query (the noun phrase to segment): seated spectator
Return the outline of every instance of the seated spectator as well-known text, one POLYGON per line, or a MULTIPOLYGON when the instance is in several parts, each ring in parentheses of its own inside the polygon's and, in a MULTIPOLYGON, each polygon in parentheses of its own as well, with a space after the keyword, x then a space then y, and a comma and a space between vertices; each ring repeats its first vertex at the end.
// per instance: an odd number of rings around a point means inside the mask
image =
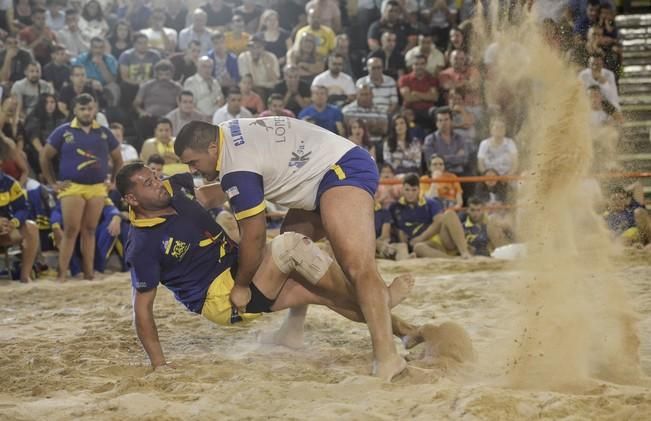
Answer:
POLYGON ((122 20, 117 22, 110 35, 109 34, 108 42, 110 46, 112 56, 118 58, 126 51, 132 47, 132 29, 127 21, 122 20))
POLYGON ((465 104, 465 90, 461 88, 449 91, 448 96, 448 105, 451 111, 452 117, 452 129, 463 137, 470 144, 474 147, 477 135, 476 130, 476 124, 481 116, 481 107, 470 107, 465 104))
POLYGON ((342 72, 349 75, 355 79, 358 79, 363 73, 361 66, 362 62, 361 58, 364 55, 357 51, 351 51, 350 46, 350 40, 347 34, 338 34, 335 39, 335 48, 331 54, 339 54, 343 59, 343 65, 342 72))
POLYGON ((355 99, 356 93, 355 84, 351 76, 342 72, 344 59, 339 54, 333 54, 328 59, 328 70, 321 73, 314 78, 312 85, 324 86, 328 89, 329 95, 328 102, 339 107, 351 102, 355 99))
POLYGON ((393 259, 397 261, 408 258, 408 246, 404 243, 391 243, 392 217, 390 212, 388 209, 384 208, 378 203, 376 203, 374 214, 376 241, 376 258, 393 259))
POLYGON ((33 62, 26 67, 25 74, 25 78, 14 83, 11 90, 11 94, 17 98, 18 110, 22 115, 28 115, 34 110, 39 99, 39 95, 45 93, 54 94, 54 90, 51 84, 41 79, 41 65, 37 62, 33 62))
POLYGON ((469 253, 474 256, 481 256, 490 257, 492 251, 499 247, 508 244, 510 235, 508 231, 502 226, 489 218, 485 210, 484 203, 478 197, 471 197, 468 201, 468 210, 458 216, 463 228, 469 253))
POLYGON ((233 14, 232 8, 228 5, 224 4, 224 0, 209 0, 204 4, 202 5, 200 10, 202 10, 206 13, 207 21, 207 25, 210 27, 222 27, 228 25, 231 21, 233 14))
POLYGON ((408 244, 417 257, 449 257, 460 255, 465 258, 470 257, 461 224, 458 217, 454 211, 450 210, 444 212, 441 203, 436 199, 427 199, 420 196, 419 179, 416 174, 407 174, 403 180, 402 195, 398 202, 391 205, 389 209, 392 215, 394 225, 398 231, 398 237, 401 243, 408 244))
POLYGON ((455 0, 435 0, 430 12, 429 27, 440 44, 445 45, 449 32, 449 28, 456 23, 457 14, 455 6, 456 6, 455 0))
POLYGON ((18 45, 18 41, 15 36, 9 35, 5 40, 4 47, 0 52, 0 82, 15 82, 23 78, 26 68, 33 60, 31 53, 18 45))
POLYGON ((70 76, 70 67, 66 55, 65 49, 58 45, 53 48, 52 57, 52 61, 47 64, 43 69, 43 79, 52 84, 54 89, 58 92, 60 90, 64 83, 68 81, 70 76))
POLYGON ((358 120, 363 119, 368 130, 366 133, 372 145, 381 144, 388 131, 388 118, 387 114, 381 111, 378 107, 374 105, 373 91, 370 84, 360 84, 357 89, 357 99, 343 108, 344 121, 348 124, 352 120, 358 120))
POLYGON ((212 46, 211 35, 210 31, 206 28, 207 18, 206 12, 202 9, 195 9, 192 15, 192 24, 188 27, 180 31, 178 38, 178 46, 179 50, 183 51, 188 48, 190 41, 195 40, 199 42, 201 47, 201 55, 206 55, 212 46))
POLYGON ((295 114, 291 110, 284 108, 284 100, 283 96, 277 93, 273 93, 268 97, 267 103, 268 109, 259 114, 260 117, 277 116, 281 116, 295 118, 295 114))
POLYGON ((592 86, 599 86, 603 95, 619 112, 620 108, 619 96, 614 73, 612 71, 603 68, 604 64, 604 56, 600 53, 592 54, 588 61, 588 67, 579 73, 579 78, 584 85, 586 89, 592 86))
POLYGON ((427 133, 425 131, 422 127, 416 124, 414 112, 410 109, 406 108, 402 110, 402 113, 405 117, 407 119, 408 125, 409 136, 419 139, 422 142, 426 136, 427 133))
POLYGON ((441 71, 439 74, 439 85, 443 90, 448 91, 455 89, 463 88, 466 94, 464 100, 468 106, 479 106, 481 101, 480 86, 480 74, 477 68, 467 63, 466 54, 461 50, 454 50, 450 55, 451 67, 441 71))
POLYGON ((283 73, 283 80, 277 83, 274 87, 272 92, 282 96, 286 108, 296 115, 298 115, 302 109, 307 107, 310 103, 310 95, 311 97, 310 85, 306 82, 300 79, 298 67, 289 64, 285 66, 283 73))
POLYGON ((405 56, 405 63, 407 67, 412 67, 417 56, 422 54, 426 59, 426 64, 425 68, 428 73, 436 77, 439 71, 445 67, 445 57, 434 45, 431 34, 421 34, 418 39, 419 39, 418 45, 407 52, 405 56))
POLYGON ((153 71, 154 67, 161 59, 160 55, 154 50, 149 48, 149 40, 147 36, 141 33, 137 33, 134 37, 134 47, 124 52, 119 58, 120 72, 121 78, 123 83, 128 85, 125 89, 136 89, 148 81, 153 77, 153 71))
POLYGON ((264 49, 276 56, 281 67, 285 65, 287 51, 292 47, 292 40, 289 32, 279 26, 279 19, 278 12, 272 9, 266 9, 260 18, 260 23, 259 32, 255 34, 255 37, 262 39, 264 42, 264 49))
MULTIPOLYGON (((188 47, 184 52, 180 52, 172 55, 168 58, 174 67, 174 71, 173 80, 183 84, 188 78, 196 74, 197 72, 197 66, 200 56, 200 45, 198 41, 191 41, 188 47)), ((211 67, 211 74, 213 69, 211 67)))
POLYGON ((589 28, 598 25, 599 14, 601 5, 601 0, 588 0, 584 3, 585 5, 585 13, 581 12, 575 19, 574 33, 582 39, 586 39, 589 28))
POLYGON ((75 9, 68 9, 65 13, 65 27, 57 32, 58 43, 66 50, 71 57, 75 57, 81 54, 89 51, 91 38, 86 35, 79 27, 79 12, 75 9))
POLYGON ((315 77, 324 70, 325 66, 324 57, 317 52, 316 45, 316 38, 310 33, 305 33, 298 37, 297 35, 297 40, 293 47, 287 53, 287 64, 298 68, 300 78, 310 85, 315 77))
POLYGON ((120 145, 120 150, 123 162, 125 164, 130 162, 139 160, 139 155, 135 148, 131 145, 125 142, 124 137, 124 129, 123 125, 117 122, 112 122, 109 127, 114 136, 120 145))
POLYGON ((388 137, 383 149, 383 161, 391 165, 397 175, 409 173, 420 172, 422 157, 422 143, 417 139, 410 137, 408 131, 408 124, 406 118, 401 114, 397 114, 392 118, 392 122, 388 137))
POLYGON ((199 59, 197 73, 185 80, 183 85, 184 89, 192 93, 194 97, 195 105, 198 112, 208 116, 212 116, 218 108, 222 106, 224 102, 222 88, 217 80, 212 75, 214 64, 212 60, 206 56, 199 59))
POLYGON ((341 23, 341 15, 338 2, 334 0, 310 0, 305 6, 305 11, 308 15, 313 8, 315 14, 318 16, 320 22, 324 25, 330 28, 336 33, 340 32, 342 28, 341 23))
POLYGON ((53 46, 57 43, 57 38, 53 31, 46 26, 46 10, 42 8, 38 7, 33 9, 32 20, 32 25, 24 28, 18 34, 19 40, 32 52, 34 59, 38 61, 42 66, 49 62, 53 46))
POLYGON ((109 25, 104 15, 101 4, 96 0, 89 0, 84 6, 81 13, 81 19, 79 23, 79 26, 81 30, 88 39, 91 39, 95 37, 106 38, 109 32, 109 25))
POLYGON ((392 32, 384 32, 381 37, 381 48, 374 50, 369 53, 368 58, 376 57, 381 59, 385 66, 383 72, 396 80, 402 77, 406 68, 405 60, 401 52, 396 49, 396 34, 392 32))
POLYGON ((250 118, 254 116, 245 108, 241 104, 242 95, 239 88, 235 87, 236 88, 229 88, 226 99, 226 104, 217 110, 212 117, 212 124, 218 124, 232 119, 241 118, 250 118))
POLYGON ((30 0, 16 0, 13 9, 13 27, 17 30, 21 30, 26 27, 32 25, 32 18, 33 8, 31 4, 30 0))
POLYGON ((226 88, 235 87, 239 81, 240 77, 238 66, 237 56, 226 49, 224 36, 222 32, 217 31, 211 37, 213 48, 209 51, 208 55, 214 62, 213 76, 215 77, 222 87, 226 88))
POLYGON ((375 144, 370 140, 369 133, 365 120, 360 118, 349 118, 345 119, 345 123, 347 138, 356 145, 368 151, 371 156, 375 157, 375 144))
POLYGON ((165 26, 173 29, 177 31, 177 33, 184 29, 187 21, 188 15, 188 9, 184 3, 175 1, 171 1, 166 3, 166 19, 165 26))
POLYGON ((450 58, 452 51, 456 50, 460 50, 467 54, 468 53, 468 49, 464 34, 459 28, 451 28, 449 35, 449 40, 444 54, 445 62, 446 67, 452 63, 450 58))
POLYGON ((116 14, 119 19, 126 19, 134 31, 140 31, 148 26, 150 17, 152 12, 150 8, 146 3, 145 0, 130 0, 117 8, 116 14))
MULTIPOLYGON (((21 149, 23 149, 25 140, 25 135, 23 123, 23 119, 20 116, 20 112, 17 99, 15 95, 11 95, 3 100, 0 112, 0 131, 21 149)), ((4 171, 14 178, 19 179, 20 175, 13 176, 15 175, 5 170, 4 171)))
POLYGON ((232 19, 230 26, 230 30, 224 33, 224 37, 226 50, 238 56, 246 50, 251 38, 250 34, 244 31, 244 20, 242 15, 238 13, 234 13, 232 19))
POLYGON ((643 200, 643 193, 636 198, 628 191, 621 187, 616 187, 611 190, 606 212, 604 216, 608 227, 615 236, 625 245, 639 244, 644 245, 648 244, 651 239, 651 218, 648 212, 641 203, 643 200))
POLYGON ((254 88, 266 96, 266 92, 272 89, 280 79, 280 70, 277 58, 271 53, 264 50, 264 41, 260 38, 253 37, 248 44, 248 51, 242 52, 238 57, 238 66, 240 75, 244 75, 248 74, 251 76, 254 88))
POLYGON ((370 84, 373 94, 374 104, 383 112, 389 115, 393 114, 399 108, 398 93, 396 82, 393 78, 383 73, 384 68, 382 59, 375 57, 367 59, 366 63, 369 75, 361 78, 356 83, 358 87, 364 84, 370 84))
POLYGON ((61 31, 65 25, 65 9, 67 5, 67 0, 47 0, 46 3, 47 7, 46 14, 46 26, 55 32, 61 31))
MULTIPOLYGON (((424 196, 430 199, 437 198, 442 204, 444 209, 455 208, 459 208, 463 207, 463 191, 461 185, 458 181, 454 182, 447 181, 443 182, 433 182, 425 184, 423 179, 427 177, 421 178, 421 190, 424 191, 424 196)), ((430 177, 433 179, 442 178, 455 179, 459 178, 455 174, 445 171, 445 163, 443 159, 437 155, 433 155, 429 161, 430 177)))
POLYGON ((173 130, 172 135, 176 137, 181 128, 190 122, 196 120, 209 122, 209 119, 206 114, 201 113, 195 110, 194 100, 194 96, 192 92, 184 89, 179 95, 177 99, 177 105, 179 106, 164 117, 171 122, 173 130))
MULTIPOLYGON (((170 62, 166 60, 162 60, 155 65, 154 70, 155 78, 146 82, 139 88, 135 99, 133 105, 138 114, 139 118, 136 122, 136 127, 141 141, 150 137, 153 131, 155 123, 170 112, 176 107, 176 99, 182 90, 181 86, 172 80, 173 68, 170 62)), ((138 145, 133 145, 138 149, 138 145)))
POLYGON ((0 171, 19 181, 22 187, 28 182, 29 166, 24 153, 25 135, 24 127, 20 121, 12 121, 8 119, 15 117, 16 102, 14 97, 9 97, 4 101, 1 119, 2 127, 0 131, 0 151, 4 151, 5 158, 0 161, 0 171), (14 108, 13 114, 9 109, 14 108))
POLYGON ((380 204, 383 208, 388 209, 390 205, 398 201, 402 195, 402 183, 394 184, 387 183, 387 182, 396 180, 396 175, 392 166, 387 163, 380 164, 380 183, 378 186, 375 196, 375 201, 380 204))
POLYGON ((259 27, 260 17, 262 14, 262 6, 255 3, 255 0, 242 0, 242 4, 234 9, 234 14, 239 14, 243 18, 245 29, 248 33, 255 33, 259 27))
POLYGON ((305 108, 299 113, 298 118, 305 120, 309 119, 319 126, 332 132, 341 135, 345 135, 345 130, 343 124, 343 115, 340 109, 332 105, 327 103, 328 93, 327 87, 319 86, 312 86, 311 91, 312 105, 305 108))
MULTIPOLYGON (((475 189, 474 196, 480 199, 484 204, 495 205, 506 205, 512 203, 513 199, 512 190, 507 182, 494 180, 487 180, 480 183, 478 183, 475 189)), ((493 169, 489 168, 480 173, 483 176, 490 177, 499 176, 498 172, 493 169)))
POLYGON ((93 80, 99 81, 109 95, 106 95, 109 104, 115 106, 119 102, 120 96, 120 88, 117 83, 118 71, 118 61, 112 56, 105 53, 105 43, 103 39, 94 37, 91 41, 91 48, 89 52, 80 54, 73 62, 73 65, 78 64, 85 68, 87 78, 93 80))
POLYGON ((59 109, 56 97, 52 94, 45 93, 41 95, 33 112, 26 117, 25 124, 26 141, 23 149, 26 154, 29 165, 36 175, 41 175, 41 170, 39 160, 39 155, 44 147, 49 136, 54 129, 66 122, 67 116, 59 109))
POLYGON ((382 34, 386 32, 393 32, 396 36, 396 44, 395 49, 399 52, 403 52, 411 48, 416 45, 416 34, 412 33, 411 29, 405 22, 401 20, 401 6, 396 0, 389 0, 383 8, 381 19, 372 23, 368 29, 367 39, 369 50, 374 51, 381 47, 380 39, 382 34))
MULTIPOLYGON (((21 260, 20 281, 25 283, 32 282, 31 275, 39 246, 39 237, 38 228, 35 222, 27 219, 29 211, 25 192, 21 186, 15 179, 0 171, 0 194, 6 198, 0 206, 0 246, 4 247, 13 246, 20 246, 22 251, 21 260)), ((6 159, 7 148, 1 147, 0 152, 0 160, 6 159)))
POLYGON ((294 42, 297 43, 301 40, 305 33, 311 34, 315 38, 316 53, 323 57, 327 57, 335 47, 335 32, 330 27, 323 25, 318 14, 314 8, 308 10, 307 17, 307 21, 308 25, 303 27, 296 32, 294 42))
POLYGON ((145 162, 154 154, 160 155, 165 160, 165 165, 172 164, 176 164, 180 163, 180 159, 174 152, 174 139, 172 135, 173 131, 173 126, 171 121, 166 118, 160 118, 156 124, 154 133, 154 137, 146 140, 143 145, 140 154, 140 159, 145 162))
POLYGON ((435 104, 439 96, 437 79, 426 71, 426 58, 421 55, 415 58, 412 72, 401 77, 398 83, 400 87, 400 92, 403 98, 403 106, 412 110, 414 114, 417 124, 427 128, 430 123, 429 111, 435 104))
POLYGON ((517 173, 518 169, 518 152, 515 143, 512 139, 505 137, 506 129, 504 120, 500 117, 492 117, 490 124, 490 130, 491 136, 481 142, 479 148, 477 156, 478 160, 478 168, 480 172, 484 172, 488 168, 498 171, 499 175, 513 175, 517 173))
POLYGON ((457 175, 464 175, 470 158, 467 149, 466 141, 457 133, 452 128, 451 110, 447 107, 442 107, 436 110, 436 122, 437 130, 425 138, 423 147, 423 151, 426 162, 430 162, 432 155, 440 156, 444 161, 448 170, 457 175))
POLYGON ((103 87, 97 80, 88 80, 86 76, 86 71, 84 67, 80 65, 73 65, 68 83, 63 86, 59 92, 58 101, 59 109, 67 116, 70 114, 75 98, 83 93, 89 94, 94 97, 100 108, 106 107, 106 101, 103 94, 103 87))
POLYGON ((253 116, 256 116, 261 113, 265 109, 263 100, 257 93, 253 91, 253 79, 250 74, 244 74, 241 79, 239 85, 242 97, 241 102, 242 106, 246 108, 250 111, 253 116))
POLYGON ((173 53, 176 49, 177 37, 177 31, 171 28, 165 27, 166 16, 164 8, 156 7, 152 11, 150 19, 151 26, 149 28, 139 31, 148 37, 150 47, 158 51, 163 57, 173 53))
POLYGON ((155 177, 162 179, 164 176, 163 172, 163 168, 165 164, 165 159, 161 155, 157 154, 153 154, 147 159, 146 164, 153 172, 155 177))

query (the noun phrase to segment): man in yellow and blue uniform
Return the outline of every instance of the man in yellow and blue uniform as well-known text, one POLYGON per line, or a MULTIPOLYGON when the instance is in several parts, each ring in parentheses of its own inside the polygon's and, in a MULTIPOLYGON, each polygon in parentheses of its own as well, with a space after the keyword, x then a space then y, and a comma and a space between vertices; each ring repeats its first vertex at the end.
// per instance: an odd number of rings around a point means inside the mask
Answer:
POLYGON ((403 180, 403 194, 401 198, 390 206, 389 210, 392 216, 394 225, 397 230, 401 242, 408 242, 422 233, 433 223, 434 218, 444 210, 442 205, 438 200, 420 197, 420 190, 418 177, 414 174, 408 174, 403 180))

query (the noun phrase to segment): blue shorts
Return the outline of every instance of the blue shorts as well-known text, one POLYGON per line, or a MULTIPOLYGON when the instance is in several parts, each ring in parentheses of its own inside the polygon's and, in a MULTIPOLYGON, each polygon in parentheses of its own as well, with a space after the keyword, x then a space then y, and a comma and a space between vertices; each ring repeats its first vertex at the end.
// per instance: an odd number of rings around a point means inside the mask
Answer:
POLYGON ((339 159, 324 176, 319 185, 316 198, 316 207, 319 208, 321 195, 329 189, 340 186, 350 186, 357 187, 369 193, 373 198, 377 189, 379 181, 379 175, 376 163, 368 152, 364 149, 360 147, 354 147, 339 159))

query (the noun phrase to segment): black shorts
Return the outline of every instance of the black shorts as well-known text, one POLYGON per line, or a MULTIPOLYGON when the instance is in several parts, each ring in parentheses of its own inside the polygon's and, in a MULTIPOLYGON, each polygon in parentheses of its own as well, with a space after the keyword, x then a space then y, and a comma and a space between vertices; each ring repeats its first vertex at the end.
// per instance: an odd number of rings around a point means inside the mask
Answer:
POLYGON ((246 308, 246 313, 267 313, 271 312, 271 308, 276 300, 267 298, 252 282, 249 286, 251 291, 251 299, 246 308))

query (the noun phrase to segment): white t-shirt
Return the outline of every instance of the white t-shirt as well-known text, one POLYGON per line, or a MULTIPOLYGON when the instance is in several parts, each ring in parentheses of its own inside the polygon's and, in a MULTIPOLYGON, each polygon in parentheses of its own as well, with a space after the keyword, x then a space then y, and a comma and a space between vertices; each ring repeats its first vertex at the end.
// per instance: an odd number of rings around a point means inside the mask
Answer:
POLYGON ((149 28, 141 30, 140 32, 147 36, 149 40, 149 46, 156 49, 160 50, 164 50, 163 30, 166 35, 171 45, 176 46, 177 40, 177 31, 171 28, 164 27, 162 31, 154 30, 153 28, 149 28))
POLYGON ((313 79, 312 86, 324 86, 328 88, 328 95, 355 95, 356 91, 355 84, 351 76, 341 72, 335 79, 329 70, 326 70, 318 75, 313 79))
POLYGON ((265 199, 278 205, 296 209, 315 210, 318 187, 327 171, 345 154, 355 146, 352 142, 331 132, 311 123, 291 118, 274 116, 262 118, 233 120, 220 124, 220 157, 218 163, 218 168, 221 184, 228 198, 237 220, 255 215, 265 209, 265 199))
POLYGON ((137 152, 135 148, 131 145, 123 143, 121 143, 120 148, 122 159, 124 163, 126 163, 139 160, 139 157, 137 152))
POLYGON ((599 86, 603 97, 611 103, 617 110, 621 109, 617 87, 614 74, 613 72, 607 69, 602 69, 602 75, 605 79, 605 83, 600 83, 593 77, 591 68, 586 68, 579 73, 579 77, 586 89, 593 85, 599 86))
POLYGON ((492 137, 481 141, 478 152, 478 159, 484 161, 485 169, 494 169, 501 175, 508 174, 514 166, 513 157, 517 155, 517 148, 513 140, 509 138, 504 138, 503 142, 498 146, 493 144, 492 137))
POLYGON ((235 115, 230 114, 227 108, 227 104, 220 108, 213 114, 212 121, 213 124, 219 124, 227 121, 232 119, 241 118, 249 118, 253 116, 246 108, 242 106, 239 113, 235 115))

